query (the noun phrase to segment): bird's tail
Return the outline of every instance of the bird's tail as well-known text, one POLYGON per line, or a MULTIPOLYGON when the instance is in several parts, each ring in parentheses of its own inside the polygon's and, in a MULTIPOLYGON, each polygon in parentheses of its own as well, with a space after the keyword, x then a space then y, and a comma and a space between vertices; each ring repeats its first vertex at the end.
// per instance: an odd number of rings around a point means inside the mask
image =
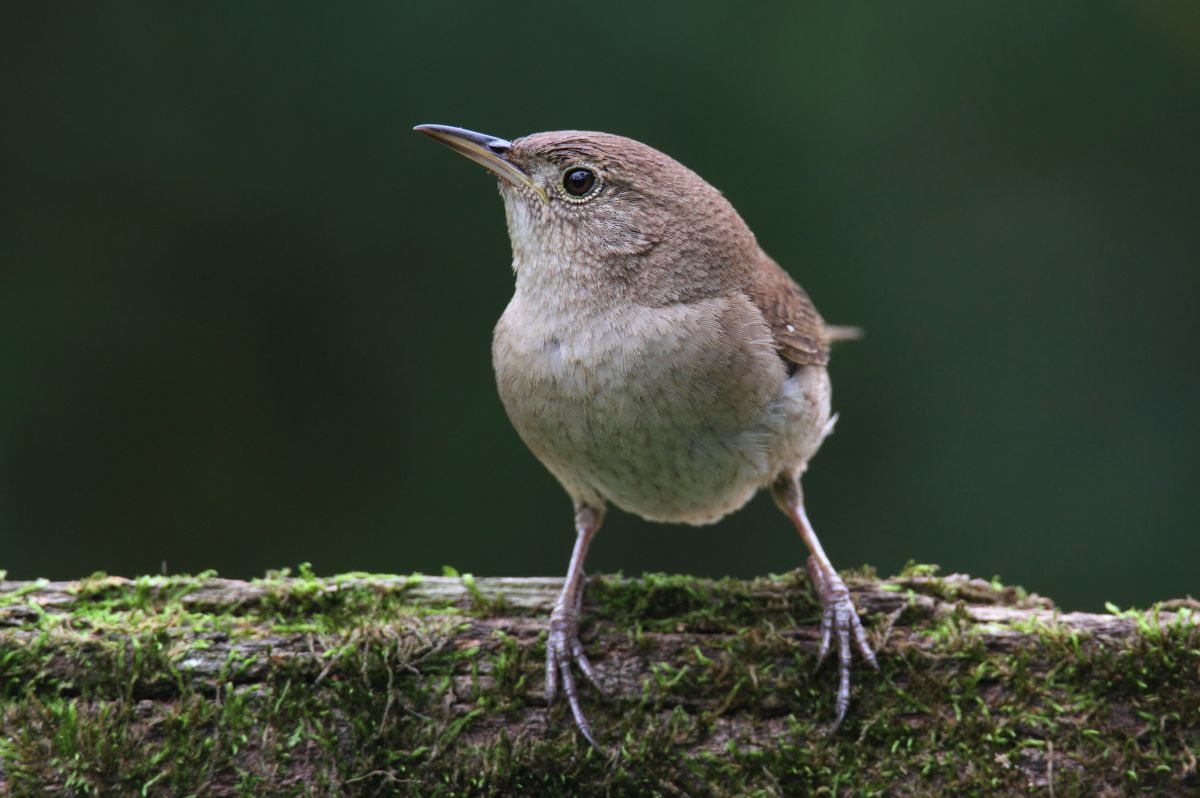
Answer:
POLYGON ((862 328, 853 326, 824 325, 824 333, 826 340, 830 343, 834 343, 842 341, 858 340, 864 337, 864 332, 862 328))

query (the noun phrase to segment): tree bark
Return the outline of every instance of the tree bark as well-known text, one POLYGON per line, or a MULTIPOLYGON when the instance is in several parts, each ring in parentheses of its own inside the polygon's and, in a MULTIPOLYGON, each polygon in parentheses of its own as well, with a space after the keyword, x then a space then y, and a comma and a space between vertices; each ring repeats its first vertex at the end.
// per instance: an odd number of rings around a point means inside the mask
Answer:
POLYGON ((795 574, 746 581, 651 575, 638 579, 593 577, 586 591, 583 641, 608 696, 581 681, 582 702, 603 750, 593 750, 575 731, 569 711, 544 701, 544 627, 561 579, 347 575, 329 578, 281 573, 250 582, 203 576, 0 583, 0 674, 4 683, 0 792, 16 795, 805 795, 1043 794, 1048 795, 1199 794, 1194 752, 1200 743, 1200 639, 1190 598, 1164 603, 1147 612, 1061 613, 1049 601, 1014 588, 915 567, 892 579, 849 573, 847 580, 882 665, 878 674, 856 660, 851 709, 841 728, 832 729, 836 668, 830 663, 814 672, 820 611, 804 576, 795 574))

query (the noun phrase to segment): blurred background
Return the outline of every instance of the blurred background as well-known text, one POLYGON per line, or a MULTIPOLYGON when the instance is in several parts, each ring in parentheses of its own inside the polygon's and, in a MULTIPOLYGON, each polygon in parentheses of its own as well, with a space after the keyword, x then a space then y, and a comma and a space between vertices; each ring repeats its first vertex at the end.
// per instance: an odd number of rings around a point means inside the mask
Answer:
MULTIPOLYGON (((866 340, 838 347, 831 367, 841 422, 805 478, 810 514, 835 564, 896 572, 909 558, 1034 589, 1075 610, 1200 593, 1197 505, 1200 381, 1200 7, 1188 2, 780 4, 773 8, 694 1, 686 4, 440 3, 282 4, 7 5, 0 17, 0 564, 14 578, 201 571, 243 577, 309 560, 319 574, 352 569, 439 572, 444 563, 482 575, 563 574, 573 541, 569 499, 516 437, 495 394, 489 352, 492 327, 511 295, 510 250, 492 177, 409 128, 424 121, 461 125, 505 137, 558 128, 598 129, 638 138, 678 158, 727 194, 771 254, 805 286, 830 322, 864 326, 866 340)), ((592 550, 588 570, 749 576, 801 567, 806 551, 788 523, 765 495, 712 528, 657 526, 614 511, 592 550)))

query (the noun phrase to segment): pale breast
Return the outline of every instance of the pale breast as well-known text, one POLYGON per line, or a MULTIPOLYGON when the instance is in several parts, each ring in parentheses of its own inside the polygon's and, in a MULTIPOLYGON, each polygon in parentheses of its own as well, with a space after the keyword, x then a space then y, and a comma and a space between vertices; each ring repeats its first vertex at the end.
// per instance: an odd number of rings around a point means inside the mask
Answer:
POLYGON ((497 325, 492 349, 500 396, 519 435, 576 500, 611 503, 652 520, 708 523, 741 506, 782 468, 813 454, 829 411, 828 382, 823 368, 803 370, 790 380, 759 313, 741 294, 655 308, 632 306, 580 312, 548 312, 525 301, 518 292, 497 325))

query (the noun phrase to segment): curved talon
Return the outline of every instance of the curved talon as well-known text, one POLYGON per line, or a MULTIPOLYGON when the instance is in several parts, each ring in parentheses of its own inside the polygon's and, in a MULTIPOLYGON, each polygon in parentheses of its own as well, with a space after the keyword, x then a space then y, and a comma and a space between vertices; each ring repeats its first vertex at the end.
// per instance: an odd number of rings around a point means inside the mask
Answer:
POLYGON ((603 695, 607 696, 607 692, 600 682, 598 677, 587 658, 582 646, 577 637, 570 640, 572 659, 594 688, 603 695))
POLYGON ((852 650, 856 648, 865 661, 875 669, 879 668, 876 658, 866 639, 866 635, 846 585, 836 573, 825 574, 813 558, 808 558, 808 571, 823 605, 820 646, 814 671, 823 663, 829 652, 833 633, 837 633, 839 666, 839 683, 836 699, 836 717, 833 728, 837 728, 843 720, 849 705, 852 650))
POLYGON ((585 579, 582 565, 590 542, 603 520, 603 508, 577 501, 575 514, 577 537, 563 588, 551 614, 546 645, 546 700, 549 707, 557 695, 560 680, 577 727, 592 746, 602 751, 592 734, 590 725, 579 704, 578 691, 572 668, 573 662, 597 690, 604 694, 597 675, 587 658, 578 636, 585 579))
POLYGON ((577 613, 572 617, 557 611, 551 615, 550 630, 546 643, 547 671, 546 698, 550 705, 556 696, 560 678, 565 695, 578 729, 593 747, 600 748, 592 734, 590 725, 579 703, 577 686, 571 666, 575 662, 591 684, 603 694, 603 690, 578 638, 578 626, 577 613))

